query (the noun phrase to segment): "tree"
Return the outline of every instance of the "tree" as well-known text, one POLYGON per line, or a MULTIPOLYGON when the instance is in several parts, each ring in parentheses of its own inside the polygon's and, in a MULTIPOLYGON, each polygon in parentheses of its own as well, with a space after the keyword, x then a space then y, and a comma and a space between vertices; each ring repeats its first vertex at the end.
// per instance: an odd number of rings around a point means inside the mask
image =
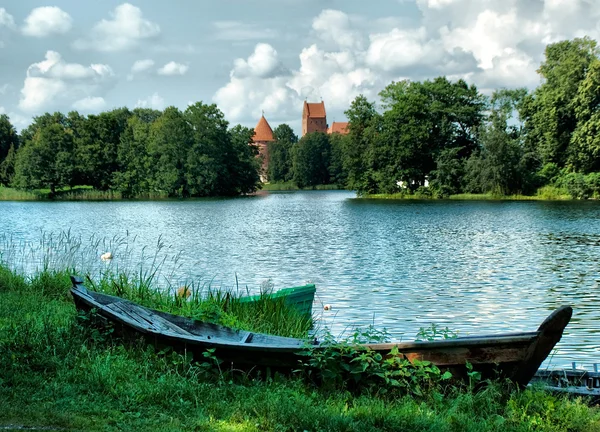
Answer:
POLYGON ((118 150, 118 158, 119 170, 113 174, 113 181, 112 183, 117 190, 121 191, 124 197, 133 197, 145 194, 151 191, 150 185, 153 172, 151 169, 151 161, 148 148, 150 124, 146 122, 141 118, 134 114, 128 121, 128 125, 121 135, 118 150))
MULTIPOLYGON (((118 158, 118 151, 121 135, 127 126, 127 122, 132 114, 126 107, 110 111, 88 116, 86 121, 77 120, 78 128, 75 132, 77 148, 77 161, 82 183, 92 186, 97 189, 106 190, 110 188, 113 175, 119 169, 118 158)), ((71 114, 69 118, 77 118, 71 114)))
POLYGON ((228 128, 228 123, 225 119, 223 113, 213 104, 209 105, 199 102, 189 106, 184 113, 185 118, 192 130, 192 150, 189 154, 185 164, 186 176, 191 193, 195 196, 226 195, 231 195, 235 189, 235 180, 228 178, 228 162, 235 153, 231 144, 231 138, 228 128))
POLYGON ((153 191, 164 191, 170 196, 186 197, 195 194, 194 185, 190 183, 189 172, 186 168, 193 142, 193 133, 190 125, 183 114, 175 107, 167 107, 163 113, 149 128, 148 139, 149 164, 148 169, 151 174, 150 183, 153 191))
POLYGON ((347 142, 349 141, 349 136, 338 133, 333 133, 329 138, 331 151, 331 155, 329 169, 329 175, 331 183, 336 184, 337 186, 342 188, 346 186, 348 177, 347 172, 344 167, 344 152, 349 146, 347 142))
POLYGON ((259 174, 260 166, 260 161, 257 157, 259 153, 258 147, 253 143, 254 130, 240 125, 237 125, 230 130, 231 143, 234 157, 230 158, 228 165, 229 169, 229 177, 233 180, 231 194, 245 194, 255 192, 260 187, 260 178, 259 174))
POLYGON ((501 89, 494 92, 490 102, 490 112, 487 124, 482 127, 480 133, 481 151, 473 154, 466 164, 466 189, 470 192, 488 192, 505 195, 526 191, 528 187, 527 174, 533 170, 535 163, 529 163, 523 141, 523 125, 519 118, 515 120, 514 116, 522 106, 527 96, 527 89, 521 88, 516 90, 501 89))
POLYGON ((574 99, 573 104, 577 125, 571 137, 570 150, 568 157, 568 164, 573 170, 581 172, 587 172, 600 171, 600 59, 594 59, 591 63, 587 72, 584 80, 580 83, 577 94, 574 99))
POLYGON ((570 148, 571 138, 578 124, 575 99, 578 93, 580 84, 586 77, 587 72, 591 65, 598 55, 598 50, 595 41, 586 37, 549 44, 545 51, 545 60, 537 71, 543 79, 543 83, 524 102, 521 114, 525 121, 528 145, 536 148, 540 155, 542 164, 555 163, 561 168, 566 166, 568 159, 575 161, 573 155, 578 151, 570 148))
POLYGON ((290 126, 286 124, 280 124, 273 132, 275 140, 269 143, 267 150, 269 155, 268 176, 269 181, 274 182, 286 182, 292 180, 293 176, 292 165, 292 148, 298 141, 298 137, 294 133, 290 126))
POLYGON ((467 158, 478 146, 477 136, 476 132, 484 119, 485 97, 480 94, 475 86, 469 86, 462 80, 452 83, 442 76, 432 81, 418 82, 404 81, 390 84, 380 93, 385 111, 383 115, 381 134, 372 144, 371 178, 375 181, 377 191, 387 193, 395 192, 398 188, 397 182, 402 181, 413 190, 424 184, 426 179, 437 167, 436 162, 444 149, 461 148, 456 152, 445 155, 454 154, 460 158, 467 158))
POLYGON ((293 163, 294 181, 300 188, 310 186, 315 186, 321 184, 329 184, 330 180, 329 175, 330 158, 331 152, 328 134, 318 132, 314 132, 305 135, 294 147, 293 152, 293 163))
POLYGON ((10 181, 14 168, 14 157, 19 145, 19 139, 16 131, 7 115, 1 113, 0 118, 0 184, 7 185, 10 181))
POLYGON ((366 96, 360 95, 353 100, 345 114, 349 121, 348 129, 349 131, 348 138, 343 141, 344 146, 342 162, 346 179, 346 184, 348 188, 356 190, 360 193, 365 192, 374 192, 373 181, 372 177, 373 171, 372 163, 373 159, 372 145, 378 138, 381 128, 381 115, 376 111, 374 103, 367 100, 366 96))
POLYGON ((59 124, 55 124, 40 127, 32 138, 18 151, 15 167, 15 186, 30 189, 48 187, 53 195, 58 187, 73 186, 74 159, 73 154, 74 145, 72 132, 59 124))

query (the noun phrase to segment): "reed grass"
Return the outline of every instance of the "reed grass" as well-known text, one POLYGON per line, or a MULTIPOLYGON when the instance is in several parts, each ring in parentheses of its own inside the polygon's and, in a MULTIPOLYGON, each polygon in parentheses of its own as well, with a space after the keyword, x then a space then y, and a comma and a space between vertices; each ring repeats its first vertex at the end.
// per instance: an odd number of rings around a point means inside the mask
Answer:
POLYGON ((233 294, 240 291, 215 290, 208 284, 197 282, 186 285, 192 292, 189 302, 175 295, 176 283, 166 289, 156 287, 160 278, 167 280, 170 270, 163 269, 171 260, 167 256, 171 250, 160 238, 154 250, 133 254, 135 240, 128 237, 86 240, 67 232, 56 234, 42 233, 41 239, 31 244, 5 237, 0 243, 0 423, 0 429, 49 428, 68 430, 103 431, 137 430, 144 431, 391 431, 396 430, 489 432, 534 431, 600 431, 600 411, 579 399, 572 400, 546 393, 538 389, 512 392, 501 383, 492 383, 480 392, 462 388, 435 390, 420 397, 389 396, 383 391, 359 394, 317 388, 296 377, 260 376, 215 365, 209 355, 206 362, 192 362, 184 355, 142 344, 125 344, 108 333, 85 325, 78 316, 69 293, 71 271, 80 272, 87 258, 98 260, 98 252, 112 246, 131 253, 117 265, 111 263, 89 281, 90 287, 125 296, 151 306, 178 313, 216 315, 218 320, 234 318, 237 324, 282 333, 291 333, 278 322, 289 316, 282 306, 258 302, 258 308, 249 311, 239 309, 233 294), (261 326, 272 318, 276 327, 261 326), (22 261, 36 259, 33 266, 22 261))
POLYGON ((298 187, 295 183, 290 181, 291 182, 275 183, 267 183, 262 185, 262 190, 269 191, 287 191, 310 190, 344 190, 340 186, 333 184, 322 185, 318 185, 302 188, 298 187))
POLYGON ((223 368, 219 371, 204 364, 191 362, 185 356, 143 345, 125 346, 117 340, 81 324, 66 290, 69 284, 67 272, 48 271, 44 274, 26 277, 0 266, 0 428, 60 428, 64 430, 105 431, 137 430, 144 431, 389 431, 399 430, 452 432, 457 431, 477 432, 546 431, 594 431, 600 429, 600 413, 597 407, 590 407, 582 400, 551 395, 538 389, 510 392, 502 384, 492 383, 483 391, 448 389, 443 394, 436 391, 417 397, 389 397, 379 392, 356 395, 345 392, 322 391, 298 379, 276 376, 258 379, 240 371, 223 368))
POLYGON ((165 192, 158 191, 145 193, 130 197, 125 198, 120 191, 110 190, 103 191, 94 189, 88 186, 79 186, 72 188, 68 188, 58 189, 53 195, 49 189, 25 190, 17 189, 0 186, 0 201, 43 201, 47 200, 62 201, 114 201, 126 199, 137 200, 161 200, 169 198, 165 192))

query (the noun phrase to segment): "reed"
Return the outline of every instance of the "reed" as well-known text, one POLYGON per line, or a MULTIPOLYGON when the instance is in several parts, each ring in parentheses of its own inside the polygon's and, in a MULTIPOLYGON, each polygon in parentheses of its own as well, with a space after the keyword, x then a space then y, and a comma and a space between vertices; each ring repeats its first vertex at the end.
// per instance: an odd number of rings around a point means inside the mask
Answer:
POLYGON ((363 394, 322 390, 295 378, 276 376, 259 379, 221 365, 220 371, 210 366, 210 358, 205 362, 191 362, 186 356, 142 345, 125 346, 110 335, 81 324, 67 293, 69 284, 67 273, 47 271, 45 275, 24 277, 0 265, 0 428, 18 430, 52 430, 118 431, 123 430, 165 431, 197 430, 210 431, 280 431, 285 430, 368 431, 387 430, 501 432, 540 430, 581 432, 600 430, 600 411, 579 399, 571 400, 546 393, 538 389, 514 391, 501 383, 490 383, 481 391, 448 388, 443 394, 435 389, 420 396, 401 396, 385 393, 383 389, 363 394))
MULTIPOLYGON (((285 299, 267 297, 273 287, 262 287, 258 301, 248 303, 240 301, 241 296, 248 294, 248 287, 243 292, 237 285, 232 287, 215 286, 209 281, 183 279, 177 274, 182 274, 180 254, 160 236, 152 250, 146 247, 136 248, 136 236, 115 236, 111 238, 100 238, 94 235, 88 238, 72 234, 70 230, 56 233, 41 232, 37 242, 16 241, 12 236, 0 235, 0 266, 31 279, 33 285, 43 290, 44 284, 34 283, 37 279, 62 278, 65 282, 60 290, 67 292, 70 285, 68 274, 86 275, 86 283, 91 289, 125 298, 150 308, 246 330, 300 338, 306 337, 313 324, 312 318, 304 316, 285 303, 285 299), (115 258, 109 262, 102 262, 99 258, 105 251, 111 251, 115 258), (183 286, 190 292, 189 298, 181 297, 176 291, 183 286)), ((56 283, 47 285, 56 288, 56 283)))

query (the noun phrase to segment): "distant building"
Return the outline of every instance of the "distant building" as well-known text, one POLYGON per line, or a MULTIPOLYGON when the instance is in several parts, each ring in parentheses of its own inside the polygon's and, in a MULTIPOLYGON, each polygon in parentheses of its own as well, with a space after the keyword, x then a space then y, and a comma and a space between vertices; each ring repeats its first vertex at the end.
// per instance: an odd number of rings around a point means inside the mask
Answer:
POLYGON ((348 134, 349 132, 348 127, 349 123, 347 122, 336 122, 334 121, 331 126, 327 129, 327 133, 329 134, 338 133, 344 135, 348 134))
POLYGON ((323 101, 319 103, 309 103, 305 101, 304 104, 302 120, 302 137, 308 133, 317 132, 327 133, 328 124, 327 123, 325 106, 323 101))
POLYGON ((274 141, 273 131, 263 114, 254 130, 253 142, 258 146, 259 152, 259 156, 262 157, 262 166, 260 175, 261 181, 265 182, 266 181, 269 158, 268 149, 268 143, 274 141))

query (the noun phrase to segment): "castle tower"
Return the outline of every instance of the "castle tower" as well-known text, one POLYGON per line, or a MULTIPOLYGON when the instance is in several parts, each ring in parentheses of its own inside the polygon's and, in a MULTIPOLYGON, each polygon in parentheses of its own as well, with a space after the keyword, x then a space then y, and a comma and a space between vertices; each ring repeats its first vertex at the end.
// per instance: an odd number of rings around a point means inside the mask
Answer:
POLYGON ((261 181, 265 182, 267 179, 266 175, 268 166, 268 143, 274 141, 275 141, 272 129, 263 114, 254 130, 253 142, 258 146, 259 152, 259 157, 262 157, 262 166, 260 175, 261 181))
POLYGON ((312 132, 320 132, 327 133, 328 127, 327 123, 325 106, 323 101, 319 103, 309 103, 305 101, 304 104, 302 122, 302 136, 312 132))

